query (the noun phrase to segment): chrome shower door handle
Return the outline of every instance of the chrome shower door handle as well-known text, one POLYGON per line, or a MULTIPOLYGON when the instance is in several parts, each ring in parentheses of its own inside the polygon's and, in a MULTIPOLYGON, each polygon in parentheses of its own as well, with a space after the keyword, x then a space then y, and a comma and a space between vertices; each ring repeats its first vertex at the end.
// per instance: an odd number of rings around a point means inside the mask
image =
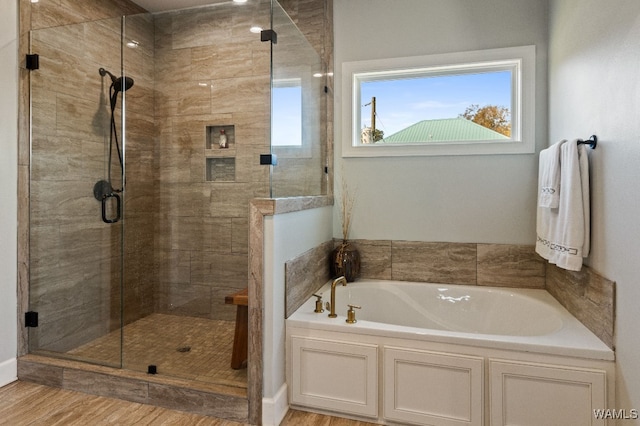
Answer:
POLYGON ((103 222, 108 223, 114 223, 118 222, 121 218, 121 197, 116 193, 112 192, 112 193, 104 195, 101 201, 102 203, 102 218, 103 222), (116 216, 113 218, 107 218, 107 203, 110 198, 115 198, 116 202, 116 216))

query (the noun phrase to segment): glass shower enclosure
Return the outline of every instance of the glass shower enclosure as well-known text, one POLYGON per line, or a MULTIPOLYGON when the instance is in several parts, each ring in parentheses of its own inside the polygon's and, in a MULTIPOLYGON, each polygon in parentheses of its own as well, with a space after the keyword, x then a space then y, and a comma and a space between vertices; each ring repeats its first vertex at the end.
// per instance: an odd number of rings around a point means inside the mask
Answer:
POLYGON ((279 4, 258 0, 240 6, 230 2, 157 14, 145 14, 32 30, 30 37, 30 53, 39 55, 39 69, 31 72, 30 277, 29 314, 38 325, 29 328, 29 352, 118 368, 246 388, 246 369, 230 369, 236 306, 225 304, 225 297, 248 286, 248 202, 255 197, 319 195, 326 191, 325 65, 279 4), (253 26, 271 27, 278 33, 278 44, 260 42, 260 35, 248 31, 253 26), (262 166, 258 158, 265 153, 278 154, 278 166, 262 166), (272 127, 278 129, 275 146, 270 145, 272 127))
MULTIPOLYGON (((71 354, 76 348, 120 328, 122 320, 124 235, 123 218, 125 206, 123 202, 124 150, 125 137, 122 108, 128 95, 109 74, 102 75, 100 69, 122 76, 121 46, 122 18, 31 31, 31 53, 39 55, 40 69, 31 72, 30 263, 30 311, 38 314, 38 326, 29 328, 30 352, 50 354, 71 354), (94 195, 94 190, 107 197, 99 202, 94 195)), ((112 346, 103 348, 102 353, 79 357, 84 360, 111 366, 121 366, 119 335, 112 346)))

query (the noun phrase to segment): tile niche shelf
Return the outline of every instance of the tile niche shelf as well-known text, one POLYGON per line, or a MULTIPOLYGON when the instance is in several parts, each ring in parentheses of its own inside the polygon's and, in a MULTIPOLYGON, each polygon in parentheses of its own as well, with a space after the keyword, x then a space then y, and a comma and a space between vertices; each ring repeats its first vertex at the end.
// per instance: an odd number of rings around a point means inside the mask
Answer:
POLYGON ((206 173, 205 180, 209 182, 231 182, 235 181, 236 154, 235 129, 235 125, 212 125, 206 127, 205 156, 205 166, 206 173), (220 140, 221 130, 227 137, 227 148, 220 147, 220 140))
POLYGON ((209 157, 231 157, 235 156, 236 149, 235 132, 235 125, 212 125, 206 127, 205 155, 209 157), (221 131, 223 131, 227 137, 227 148, 220 148, 220 139, 221 131))
POLYGON ((231 157, 215 157, 213 158, 206 158, 206 181, 211 182, 235 182, 235 158, 231 157))

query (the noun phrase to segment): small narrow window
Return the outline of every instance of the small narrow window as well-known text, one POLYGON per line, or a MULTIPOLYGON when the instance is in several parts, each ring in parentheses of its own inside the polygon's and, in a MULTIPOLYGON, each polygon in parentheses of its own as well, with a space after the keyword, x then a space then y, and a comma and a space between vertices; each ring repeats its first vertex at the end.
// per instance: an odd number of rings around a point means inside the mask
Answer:
POLYGON ((343 111, 346 127, 343 143, 343 156, 449 155, 468 154, 533 153, 535 148, 534 133, 534 88, 535 50, 534 46, 373 61, 345 63, 343 67, 343 92, 351 95, 351 105, 343 111))
POLYGON ((272 116, 272 146, 285 147, 302 147, 302 88, 300 79, 295 78, 291 79, 275 80, 272 89, 272 107, 274 112, 272 116))

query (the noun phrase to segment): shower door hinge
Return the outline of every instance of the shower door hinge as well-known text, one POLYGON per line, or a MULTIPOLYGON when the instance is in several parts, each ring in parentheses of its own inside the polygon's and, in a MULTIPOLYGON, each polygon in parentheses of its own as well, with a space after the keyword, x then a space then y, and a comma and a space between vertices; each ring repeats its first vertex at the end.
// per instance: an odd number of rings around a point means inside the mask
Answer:
POLYGON ((27 54, 26 57, 26 68, 29 70, 35 70, 39 69, 39 55, 37 54, 27 54))
POLYGON ((260 157, 260 165, 273 165, 273 166, 277 165, 277 156, 274 154, 261 154, 260 157))
POLYGON ((38 327, 38 312, 30 311, 25 313, 25 327, 34 327, 32 328, 38 327))
POLYGON ((271 41, 273 45, 274 44, 277 44, 277 34, 274 30, 270 29, 266 30, 262 30, 260 34, 261 34, 261 40, 262 42, 271 41))

